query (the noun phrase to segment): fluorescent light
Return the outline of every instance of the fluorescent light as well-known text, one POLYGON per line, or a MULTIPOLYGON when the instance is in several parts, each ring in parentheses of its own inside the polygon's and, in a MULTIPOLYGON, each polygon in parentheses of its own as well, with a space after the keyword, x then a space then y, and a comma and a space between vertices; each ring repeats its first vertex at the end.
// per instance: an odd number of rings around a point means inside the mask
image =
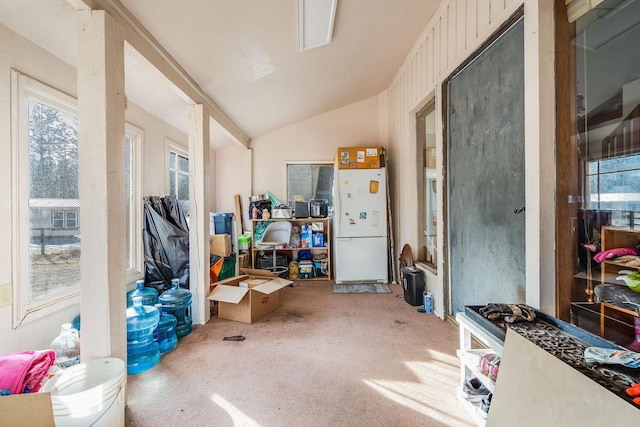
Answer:
POLYGON ((331 42, 337 4, 337 0, 299 0, 299 28, 300 52, 326 45, 331 42))

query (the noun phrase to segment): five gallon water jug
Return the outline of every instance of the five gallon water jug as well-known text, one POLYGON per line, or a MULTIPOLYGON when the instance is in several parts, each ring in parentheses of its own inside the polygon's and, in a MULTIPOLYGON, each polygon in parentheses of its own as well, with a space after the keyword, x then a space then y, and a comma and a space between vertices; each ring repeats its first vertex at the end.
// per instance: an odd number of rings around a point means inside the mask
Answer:
POLYGON ((159 312, 155 307, 143 305, 141 296, 135 296, 133 299, 133 306, 126 310, 127 326, 127 374, 135 374, 143 372, 151 368, 157 364, 160 357, 160 353, 158 344, 154 339, 153 334, 159 322, 159 312))
POLYGON ((175 278, 172 281, 172 287, 161 294, 159 300, 163 311, 176 317, 177 323, 176 330, 176 334, 179 339, 191 333, 192 329, 191 307, 192 299, 192 295, 190 291, 179 286, 179 279, 175 278))
POLYGON ((158 343, 160 352, 162 355, 176 347, 177 341, 176 329, 177 323, 176 317, 163 311, 161 304, 156 304, 155 306, 160 313, 160 318, 158 326, 155 332, 155 338, 158 343))
POLYGON ((135 289, 127 294, 127 307, 132 307, 132 298, 136 296, 142 296, 142 305, 155 306, 158 302, 158 293, 156 289, 149 287, 145 287, 144 280, 138 280, 136 283, 136 289, 135 289))
POLYGON ((55 363, 58 368, 65 368, 80 362, 80 343, 78 331, 72 327, 71 323, 64 323, 61 327, 61 333, 50 343, 50 348, 54 350, 56 355, 55 363))

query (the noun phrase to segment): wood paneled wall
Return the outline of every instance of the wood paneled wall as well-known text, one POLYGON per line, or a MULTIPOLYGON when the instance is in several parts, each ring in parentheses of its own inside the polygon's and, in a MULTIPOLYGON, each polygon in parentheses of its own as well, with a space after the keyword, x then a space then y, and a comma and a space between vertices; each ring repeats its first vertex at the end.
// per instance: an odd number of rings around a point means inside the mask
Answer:
MULTIPOLYGON (((417 220, 418 200, 418 181, 422 179, 416 167, 417 157, 415 127, 415 113, 429 101, 435 98, 437 123, 436 128, 437 151, 439 155, 437 168, 438 176, 442 176, 443 143, 442 132, 442 104, 441 83, 523 4, 523 0, 444 0, 407 57, 388 90, 388 164, 391 181, 391 195, 396 249, 395 254, 399 254, 399 249, 408 242, 417 251, 418 234, 422 232, 417 220)), ((444 313, 443 274, 438 274, 434 297, 435 311, 444 313)), ((443 218, 442 201, 442 184, 438 181, 438 219, 443 218)), ((443 236, 443 221, 438 220, 438 235, 443 236)), ((443 271, 443 256, 438 256, 438 271, 443 271)))

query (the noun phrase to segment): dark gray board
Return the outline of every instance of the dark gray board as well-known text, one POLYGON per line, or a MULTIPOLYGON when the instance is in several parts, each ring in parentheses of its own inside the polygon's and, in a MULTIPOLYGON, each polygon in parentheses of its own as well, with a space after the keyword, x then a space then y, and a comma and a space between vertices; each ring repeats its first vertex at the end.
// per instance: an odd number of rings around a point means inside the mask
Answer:
POLYGON ((451 313, 462 311, 466 305, 483 305, 490 302, 509 303, 525 303, 525 212, 515 215, 514 210, 522 208, 525 202, 524 145, 524 22, 521 18, 448 82, 447 163, 449 268, 451 313))

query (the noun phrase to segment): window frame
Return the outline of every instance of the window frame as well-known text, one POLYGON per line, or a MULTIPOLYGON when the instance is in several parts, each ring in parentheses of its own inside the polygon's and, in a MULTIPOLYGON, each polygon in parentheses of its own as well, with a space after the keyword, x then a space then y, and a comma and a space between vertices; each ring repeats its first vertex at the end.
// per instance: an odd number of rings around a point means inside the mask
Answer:
MULTIPOLYGON (((417 261, 423 264, 434 273, 437 274, 438 255, 437 238, 437 224, 433 225, 436 241, 434 245, 434 253, 433 261, 427 259, 428 252, 427 247, 427 243, 425 235, 425 226, 428 215, 426 211, 427 194, 428 190, 426 183, 428 178, 438 178, 436 169, 439 155, 434 140, 434 145, 427 147, 426 134, 426 125, 422 124, 429 116, 433 115, 434 121, 434 137, 437 133, 436 129, 436 100, 434 96, 425 103, 414 115, 416 138, 415 138, 417 158, 416 164, 418 180, 417 191, 418 213, 417 217, 419 233, 417 237, 418 245, 417 261), (429 172, 427 158, 429 149, 435 150, 436 158, 436 166, 429 172)), ((430 210, 434 211, 437 219, 439 206, 436 197, 435 207, 430 210)))
POLYGON ((177 167, 178 157, 182 157, 186 158, 189 163, 189 171, 186 175, 189 180, 189 184, 190 186, 191 175, 190 177, 191 169, 190 160, 188 150, 178 144, 170 139, 166 139, 166 153, 167 177, 166 181, 167 189, 166 194, 173 196, 175 196, 177 200, 189 202, 189 199, 178 199, 178 182, 177 178, 180 173, 184 174, 184 172, 180 172, 177 167), (170 163, 170 157, 171 153, 176 154, 176 169, 175 167, 176 177, 175 188, 176 194, 171 194, 170 188, 171 190, 172 169, 170 163))
MULTIPOLYGON (((28 112, 28 103, 30 98, 77 116, 77 100, 73 97, 13 69, 11 69, 11 81, 12 171, 12 245, 17 255, 12 260, 13 300, 13 328, 48 316, 54 312, 78 305, 80 301, 80 284, 64 291, 58 292, 34 302, 29 301, 30 285, 30 276, 29 245, 30 239, 29 210, 29 157, 28 112)), ((129 234, 129 257, 127 261, 126 282, 133 282, 143 276, 143 248, 141 236, 143 213, 142 195, 143 161, 142 154, 144 139, 144 130, 126 121, 125 126, 125 137, 131 138, 130 179, 131 194, 129 214, 130 227, 129 234)), ((69 221, 75 221, 75 228, 79 223, 79 213, 76 209, 51 211, 52 228, 69 228, 69 221), (62 212, 62 227, 53 227, 54 212, 62 212), (76 219, 68 218, 72 212, 76 219)))
MULTIPOLYGON (((289 166, 308 166, 312 168, 315 167, 329 167, 334 168, 334 161, 285 161, 284 186, 284 194, 287 199, 281 202, 287 205, 293 201, 289 197, 289 166)), ((328 208, 333 209, 333 202, 332 198, 333 196, 332 194, 328 201, 328 208)), ((295 206, 289 206, 292 208, 295 206)))
POLYGON ((11 68, 11 123, 12 135, 11 139, 12 151, 12 246, 15 255, 12 259, 13 303, 13 325, 14 330, 20 326, 48 316, 58 311, 80 304, 80 280, 77 285, 35 301, 30 301, 30 259, 29 244, 30 240, 29 203, 30 168, 29 163, 29 124, 28 103, 30 98, 71 114, 78 115, 76 98, 11 68))
POLYGON ((129 251, 130 257, 126 260, 127 264, 126 277, 127 283, 132 282, 142 277, 144 273, 143 262, 144 258, 141 234, 143 227, 143 185, 142 181, 143 173, 143 160, 144 130, 130 123, 125 122, 125 138, 131 138, 132 142, 130 164, 130 177, 131 193, 129 215, 130 226, 129 241, 129 251))
POLYGON ((51 213, 51 228, 57 229, 61 229, 65 228, 65 211, 61 210, 52 210, 51 213))
POLYGON ((74 228, 78 226, 78 211, 74 210, 68 210, 64 211, 64 227, 67 228, 74 228), (70 222, 73 221, 75 225, 69 225, 69 221, 70 222), (73 219, 68 218, 72 215, 69 214, 73 214, 73 219))

